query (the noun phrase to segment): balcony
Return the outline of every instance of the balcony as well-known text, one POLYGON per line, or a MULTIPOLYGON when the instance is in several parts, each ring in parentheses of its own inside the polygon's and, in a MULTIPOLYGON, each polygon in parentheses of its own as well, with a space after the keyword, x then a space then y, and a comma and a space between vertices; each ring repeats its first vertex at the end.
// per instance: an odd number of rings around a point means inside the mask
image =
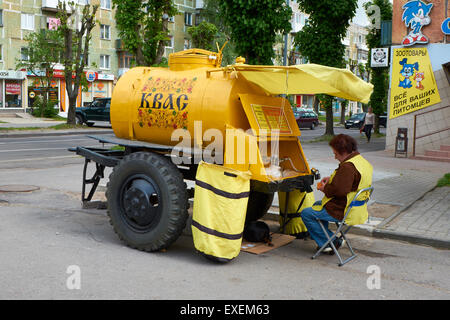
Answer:
POLYGON ((123 41, 120 39, 116 39, 115 42, 115 47, 116 51, 126 51, 126 49, 125 49, 123 41))
MULTIPOLYGON (((44 11, 57 12, 58 10, 58 2, 65 2, 68 9, 69 7, 69 2, 72 0, 42 0, 42 10, 44 11)), ((70 10, 69 11, 70 13, 70 10)))

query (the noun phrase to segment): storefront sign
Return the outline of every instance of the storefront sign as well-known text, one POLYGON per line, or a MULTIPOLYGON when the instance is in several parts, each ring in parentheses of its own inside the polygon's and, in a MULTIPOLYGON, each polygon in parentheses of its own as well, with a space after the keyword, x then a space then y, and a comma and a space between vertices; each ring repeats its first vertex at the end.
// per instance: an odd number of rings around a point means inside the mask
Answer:
POLYGON ((25 79, 26 75, 26 73, 22 71, 6 70, 0 70, 0 79, 10 79, 21 80, 25 79))
POLYGON ((7 96, 8 95, 20 95, 21 93, 21 85, 16 83, 6 83, 5 88, 7 96))
POLYGON ((424 35, 422 33, 422 27, 431 24, 431 19, 429 16, 433 3, 427 4, 419 0, 413 0, 415 1, 410 1, 404 4, 402 8, 403 10, 402 21, 404 21, 407 28, 411 28, 408 34, 402 41, 402 45, 409 46, 415 44, 423 44, 428 43, 429 39, 424 35))
POLYGON ((387 67, 388 65, 388 48, 373 48, 371 51, 371 67, 387 67))
POLYGON ((98 76, 98 80, 101 80, 114 81, 114 75, 112 74, 107 74, 99 73, 98 76))
POLYGON ((441 26, 441 29, 444 34, 449 35, 450 35, 450 18, 446 18, 448 19, 444 20, 441 26))
POLYGON ((393 53, 391 85, 390 110, 390 119, 433 105, 441 101, 435 79, 427 49, 425 48, 394 48, 393 53))
POLYGON ((93 71, 87 71, 86 74, 86 78, 88 82, 92 82, 96 80, 97 76, 97 73, 93 71))

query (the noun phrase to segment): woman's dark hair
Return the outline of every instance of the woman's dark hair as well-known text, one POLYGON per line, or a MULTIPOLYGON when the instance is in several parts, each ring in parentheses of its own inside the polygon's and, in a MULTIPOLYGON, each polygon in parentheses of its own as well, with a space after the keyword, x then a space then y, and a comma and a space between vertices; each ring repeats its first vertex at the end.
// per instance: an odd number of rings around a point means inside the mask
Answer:
POLYGON ((335 136, 329 143, 330 146, 340 154, 348 153, 349 154, 355 151, 357 151, 357 141, 352 137, 348 135, 342 134, 338 134, 340 135, 335 136))

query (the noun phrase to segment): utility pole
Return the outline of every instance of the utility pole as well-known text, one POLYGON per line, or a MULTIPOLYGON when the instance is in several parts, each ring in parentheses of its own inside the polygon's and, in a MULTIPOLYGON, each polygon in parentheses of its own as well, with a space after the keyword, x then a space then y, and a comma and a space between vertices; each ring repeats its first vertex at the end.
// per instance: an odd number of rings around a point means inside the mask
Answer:
MULTIPOLYGON (((288 38, 288 33, 285 34, 284 48, 283 61, 283 65, 286 66, 287 66, 287 54, 288 38)), ((286 3, 289 8, 289 0, 286 0, 286 3)))

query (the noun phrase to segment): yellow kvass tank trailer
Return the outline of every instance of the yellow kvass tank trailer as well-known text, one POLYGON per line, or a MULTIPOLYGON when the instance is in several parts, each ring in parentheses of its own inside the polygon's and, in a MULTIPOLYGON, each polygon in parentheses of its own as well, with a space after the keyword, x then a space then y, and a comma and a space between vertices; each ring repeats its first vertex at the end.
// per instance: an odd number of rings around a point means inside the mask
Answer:
POLYGON ((167 248, 177 239, 186 225, 188 214, 188 202, 193 190, 188 190, 184 180, 194 180, 198 164, 194 159, 199 159, 210 144, 204 141, 209 130, 215 133, 214 142, 222 136, 223 150, 213 150, 212 154, 218 163, 235 170, 249 172, 251 176, 250 192, 246 220, 257 220, 267 212, 277 191, 312 191, 311 186, 320 175, 308 165, 298 138, 301 134, 289 103, 281 94, 309 94, 324 93, 356 101, 368 102, 372 89, 371 85, 359 79, 348 70, 326 67, 312 64, 286 67, 245 65, 239 57, 235 65, 220 68, 221 52, 216 53, 199 49, 191 49, 169 55, 169 68, 138 67, 130 69, 118 80, 112 95, 110 115, 114 136, 91 137, 105 143, 112 143, 124 147, 124 151, 96 148, 78 147, 72 150, 86 158, 83 176, 82 201, 90 202, 106 166, 113 167, 106 190, 109 217, 115 231, 128 246, 147 251, 156 251, 167 248), (174 154, 189 150, 187 163, 175 164, 174 154), (176 129, 184 130, 186 140, 183 145, 191 148, 178 148, 181 137, 173 134, 176 129), (96 170, 92 178, 86 178, 87 166, 90 161, 96 162, 96 170), (236 136, 244 139, 243 146, 233 142, 236 136), (89 196, 84 196, 87 184, 92 184, 89 196))

